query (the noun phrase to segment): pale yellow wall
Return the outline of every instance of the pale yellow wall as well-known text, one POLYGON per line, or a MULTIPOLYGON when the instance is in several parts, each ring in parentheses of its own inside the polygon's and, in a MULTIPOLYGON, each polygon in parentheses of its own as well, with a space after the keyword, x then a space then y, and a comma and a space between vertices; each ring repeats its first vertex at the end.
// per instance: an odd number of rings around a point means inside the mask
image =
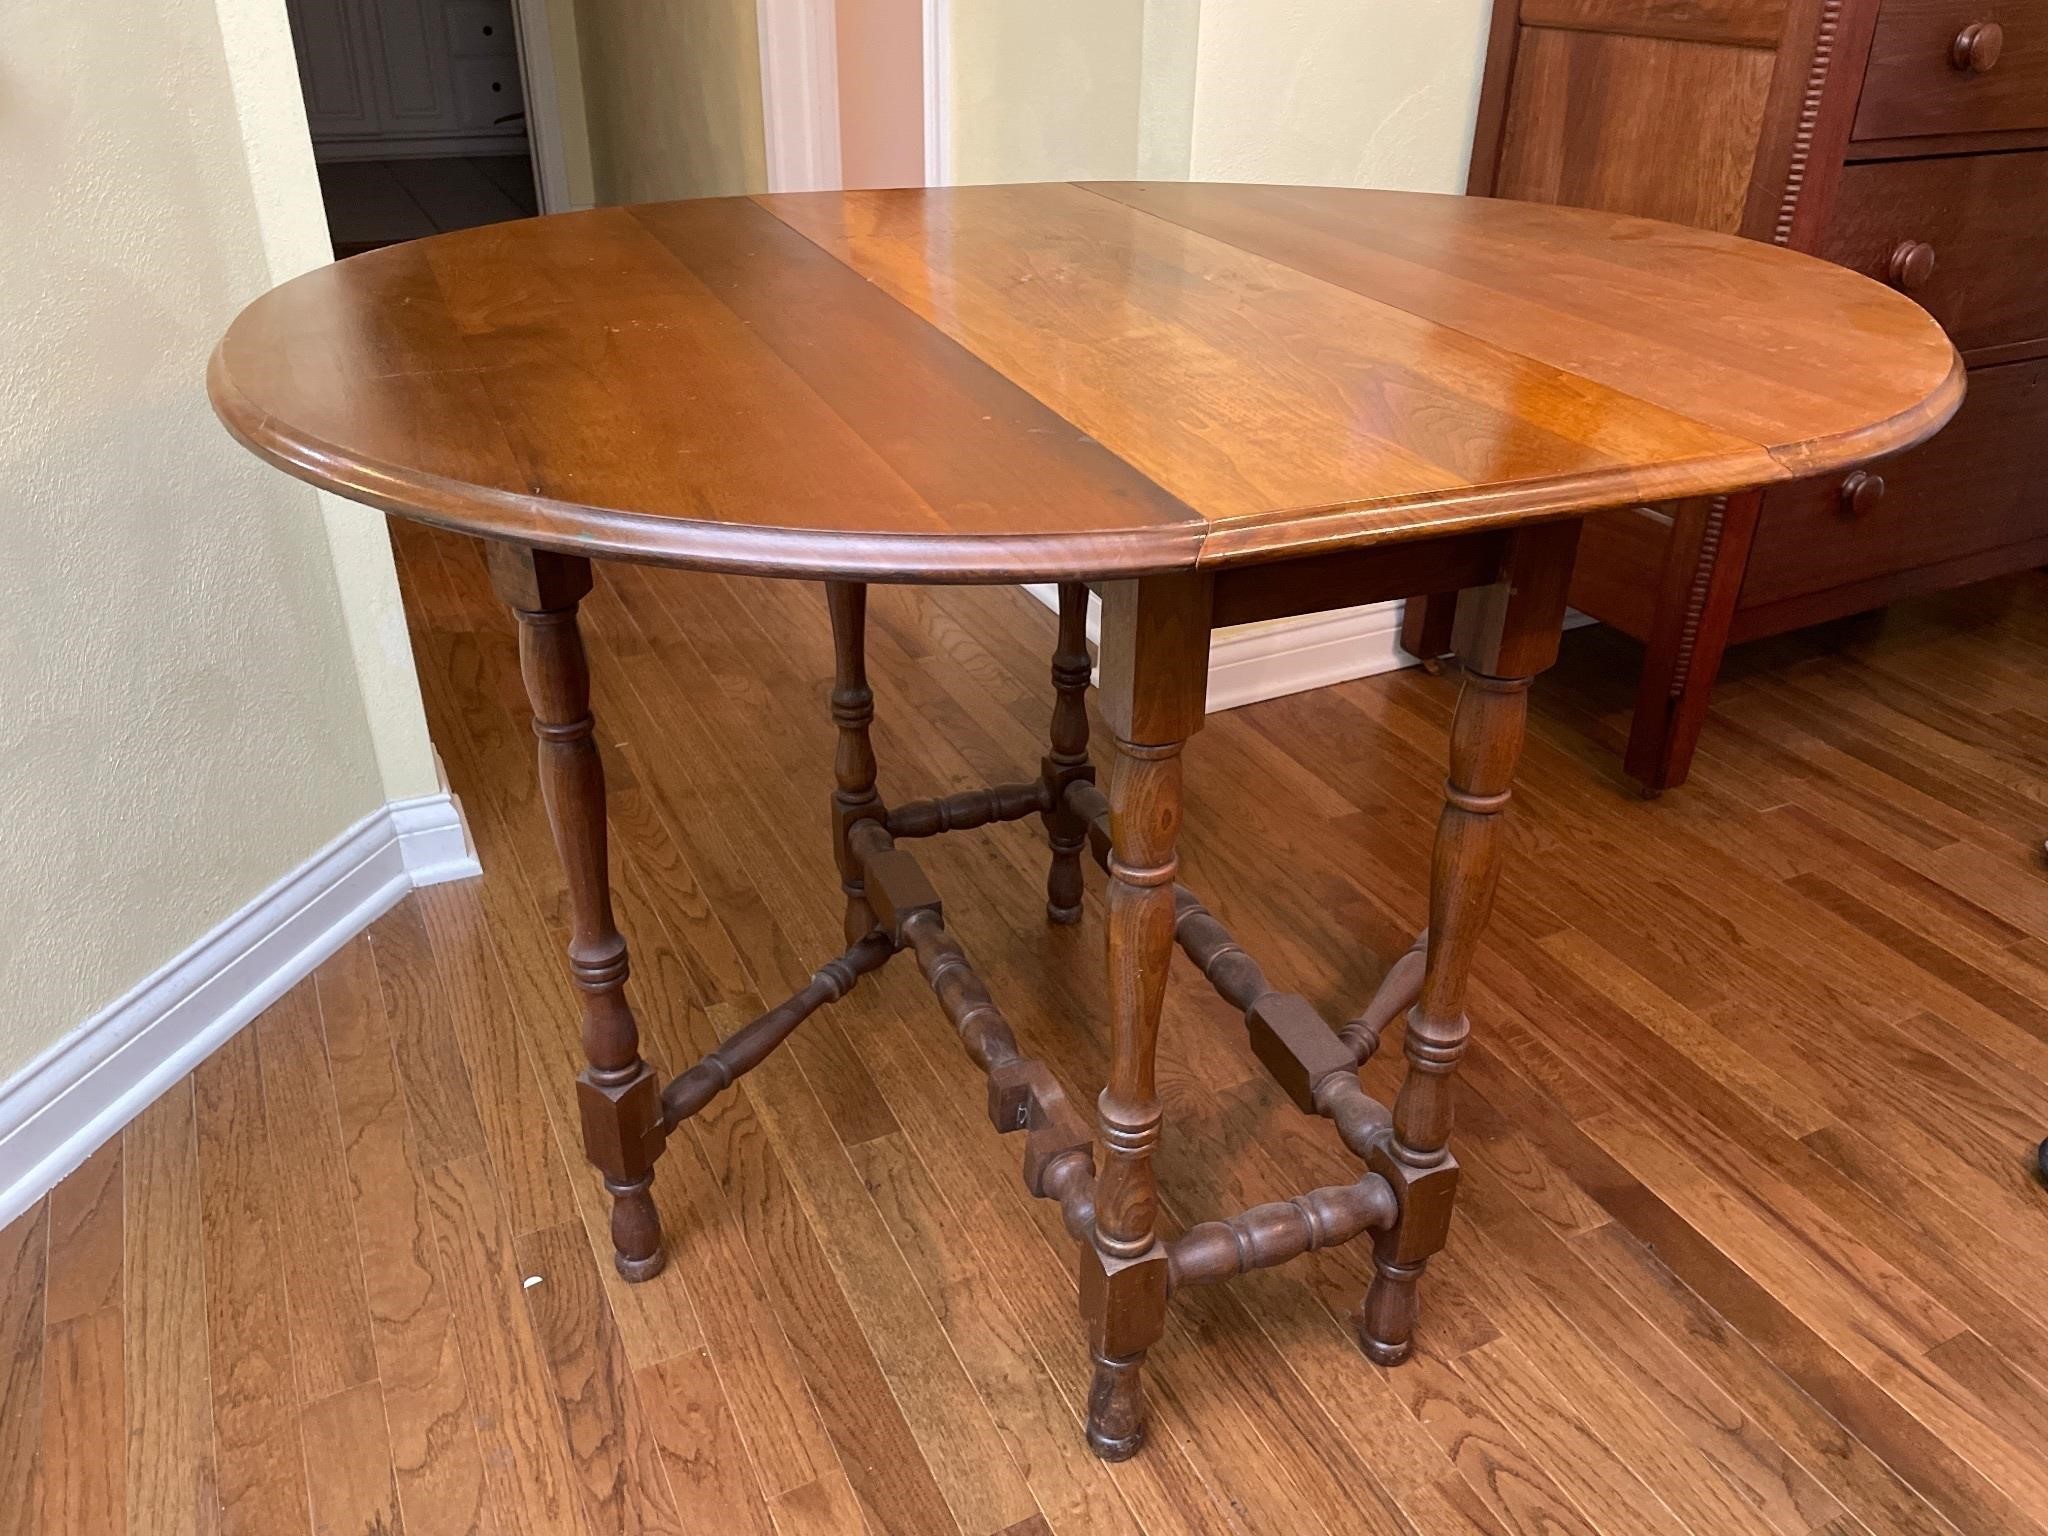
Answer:
MULTIPOLYGON (((280 0, 216 0, 220 39, 241 138, 258 236, 264 253, 268 287, 331 261, 332 257, 286 14, 280 0)), ((321 494, 319 501, 368 725, 387 799, 403 799, 435 792, 439 788, 384 517, 336 497, 321 494)))
POLYGON ((595 197, 602 204, 763 191, 767 172, 761 106, 758 25, 754 0, 578 0, 576 16, 595 197))
POLYGON ((1147 0, 953 0, 946 13, 949 180, 962 183, 1132 176, 1136 173, 1140 153, 1147 0))
POLYGON ((1492 0, 1201 0, 1189 175, 1196 179, 1371 186, 1444 191, 1463 190, 1492 0))
POLYGON ((309 257, 311 164, 277 0, 161 0, 109 14, 73 0, 18 0, 8 8, 4 96, 0 96, 0 179, 11 195, 0 229, 0 484, 7 489, 0 557, 0 674, 8 681, 0 728, 0 998, 0 1078, 166 961, 390 796, 432 789, 432 767, 396 615, 380 521, 367 512, 327 517, 318 498, 238 449, 212 419, 202 387, 206 354, 235 309, 309 257), (253 160, 243 152, 245 126, 265 135, 253 160))
POLYGON ((1251 180, 1458 190, 1468 158, 1490 0, 952 0, 947 4, 950 179, 961 183, 1086 177, 1251 180))

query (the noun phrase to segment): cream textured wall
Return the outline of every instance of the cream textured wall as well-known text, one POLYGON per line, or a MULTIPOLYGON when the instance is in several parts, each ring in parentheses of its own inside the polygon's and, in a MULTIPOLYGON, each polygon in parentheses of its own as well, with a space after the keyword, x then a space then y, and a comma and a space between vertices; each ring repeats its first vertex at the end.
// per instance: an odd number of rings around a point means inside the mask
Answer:
POLYGON ((1189 175, 1196 179, 1370 186, 1443 191, 1463 190, 1492 0, 1201 0, 1189 175))
POLYGON ((410 668, 392 651, 388 551, 379 560, 367 513, 338 526, 315 497, 238 449, 212 419, 202 390, 206 355, 236 308, 305 257, 304 202, 312 182, 278 0, 160 0, 109 12, 71 0, 14 0, 0 78, 0 177, 11 193, 0 236, 0 482, 7 487, 7 537, 0 545, 0 662, 8 704, 0 719, 0 975, 0 1078, 174 955, 391 795, 433 787, 417 701, 385 695, 410 668), (357 666, 366 657, 386 726, 382 767, 357 666), (352 590, 346 607, 335 574, 339 556, 352 590), (260 134, 254 159, 244 155, 244 130, 260 134))
POLYGON ((595 199, 603 204, 759 191, 765 187, 766 156, 761 103, 758 26, 754 0, 579 0, 576 12, 595 199))
POLYGON ((947 0, 951 179, 962 183, 1087 177, 1252 180, 1459 190, 1468 158, 1491 0, 947 0))
MULTIPOLYGON (((220 39, 239 128, 269 287, 331 261, 332 256, 286 14, 280 0, 216 0, 220 39)), ((400 799, 433 793, 439 788, 384 517, 352 503, 322 494, 319 501, 369 728, 387 799, 400 799)))
POLYGON ((1133 176, 1139 163, 1148 5, 1145 0, 951 0, 946 13, 949 74, 946 84, 950 180, 963 183, 1133 176))

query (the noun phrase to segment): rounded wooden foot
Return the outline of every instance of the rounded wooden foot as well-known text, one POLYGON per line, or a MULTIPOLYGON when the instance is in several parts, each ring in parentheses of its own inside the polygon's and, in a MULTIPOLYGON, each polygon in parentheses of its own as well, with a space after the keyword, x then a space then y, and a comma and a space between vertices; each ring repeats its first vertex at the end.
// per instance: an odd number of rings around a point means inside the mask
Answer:
POLYGON ((1360 1344, 1368 1358, 1383 1366, 1395 1366, 1410 1358, 1419 1310, 1417 1285, 1425 1265, 1379 1263, 1373 1280, 1359 1306, 1355 1324, 1360 1344))
POLYGON ((1412 1339, 1396 1342, 1375 1339, 1360 1332, 1361 1348, 1368 1358, 1376 1364, 1386 1367, 1397 1366, 1410 1358, 1413 1350, 1412 1339))
POLYGON ((627 1282, 636 1283, 650 1279, 660 1274, 665 1267, 666 1259, 665 1249, 657 1248, 653 1254, 638 1259, 615 1251, 614 1260, 617 1271, 627 1282))
POLYGON ((1144 1445, 1146 1428, 1141 1373, 1143 1354, 1127 1360, 1110 1360, 1097 1355, 1089 1399, 1087 1438, 1091 1451, 1102 1460, 1114 1462, 1129 1459, 1144 1445))
POLYGON ((1051 838, 1052 862, 1047 879, 1047 915, 1050 922, 1059 925, 1071 925, 1078 922, 1081 916, 1084 885, 1079 859, 1085 841, 1079 834, 1069 835, 1063 832, 1051 838))
POLYGON ((666 1264, 659 1219, 651 1194, 652 1173, 632 1181, 605 1180, 605 1187, 614 1199, 611 1221, 615 1266, 621 1276, 629 1282, 640 1282, 658 1275, 666 1264))

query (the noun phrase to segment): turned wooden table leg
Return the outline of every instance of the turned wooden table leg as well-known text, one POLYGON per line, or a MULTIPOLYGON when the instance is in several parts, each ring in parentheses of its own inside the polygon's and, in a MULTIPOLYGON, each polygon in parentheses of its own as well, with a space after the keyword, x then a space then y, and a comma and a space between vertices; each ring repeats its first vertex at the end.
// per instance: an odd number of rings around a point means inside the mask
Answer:
POLYGON ((850 842, 851 829, 862 820, 882 820, 887 812, 876 788, 878 766, 870 735, 875 706, 865 667, 866 584, 850 582, 825 583, 835 645, 835 680, 830 703, 838 735, 834 766, 836 784, 832 799, 834 848, 846 902, 844 933, 848 945, 856 944, 875 927, 874 913, 864 891, 861 861, 850 842))
POLYGON ((1468 979, 1493 900, 1501 857, 1501 823, 1523 739, 1530 682, 1555 659, 1579 525, 1576 521, 1531 528, 1514 534, 1501 581, 1466 593, 1458 604, 1453 646, 1466 671, 1451 731, 1450 770, 1434 848, 1426 970, 1420 998, 1408 1015, 1405 1032, 1407 1070, 1395 1102, 1391 1136, 1376 1149, 1370 1165, 1390 1182, 1400 1203, 1400 1220, 1376 1240, 1374 1277, 1356 1319, 1362 1346, 1374 1361, 1389 1366, 1409 1356, 1418 1315, 1417 1287, 1430 1256, 1445 1246, 1459 1170, 1447 1147, 1452 1124, 1452 1078, 1470 1032, 1464 1005, 1468 979))
POLYGON ((1095 1363, 1086 1431, 1091 1448, 1104 1459, 1124 1460, 1142 1445, 1146 1421, 1140 1373, 1146 1352, 1163 1331, 1168 1284, 1168 1254, 1156 1238, 1157 1184, 1151 1156, 1162 1125, 1154 1073, 1158 1028, 1173 941, 1183 742, 1202 724, 1209 629, 1208 579, 1182 576, 1117 583, 1104 588, 1102 707, 1117 745, 1109 796, 1112 832, 1108 898, 1108 963, 1112 1043, 1108 1082, 1097 1103, 1100 1158, 1093 1243, 1081 1253, 1081 1301, 1095 1363))
POLYGON ((1085 633, 1089 590, 1081 583, 1064 583, 1059 588, 1059 627, 1052 669, 1055 698, 1049 735, 1049 751, 1041 763, 1041 778, 1051 807, 1042 818, 1052 856, 1047 885, 1047 914, 1057 924, 1074 924, 1081 917, 1083 886, 1081 855, 1086 845, 1086 824, 1062 802, 1067 785, 1079 781, 1093 782, 1095 774, 1088 752, 1089 732, 1086 697, 1091 671, 1085 633))
POLYGON ((623 991, 628 972, 627 945, 615 925, 610 899, 603 767, 593 739, 587 662, 578 627, 577 607, 592 585, 588 560, 493 542, 488 546, 493 585, 518 618, 521 667, 538 739, 539 780, 567 886, 573 927, 568 955, 581 1002, 583 1047, 589 1064, 577 1079, 585 1150, 613 1198, 611 1232, 618 1271, 629 1281, 645 1280, 660 1272, 664 1262, 659 1220, 651 1194, 654 1167, 664 1145, 665 1131, 655 1070, 639 1055, 637 1026, 623 991))

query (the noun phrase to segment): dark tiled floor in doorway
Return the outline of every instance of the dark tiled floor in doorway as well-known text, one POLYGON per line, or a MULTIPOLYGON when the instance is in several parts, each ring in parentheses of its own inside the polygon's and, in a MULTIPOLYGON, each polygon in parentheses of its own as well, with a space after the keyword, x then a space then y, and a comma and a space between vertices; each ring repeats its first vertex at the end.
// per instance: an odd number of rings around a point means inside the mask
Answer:
POLYGON ((337 258, 435 233, 532 215, 539 212, 530 159, 524 154, 486 156, 340 161, 321 164, 318 172, 337 258))

